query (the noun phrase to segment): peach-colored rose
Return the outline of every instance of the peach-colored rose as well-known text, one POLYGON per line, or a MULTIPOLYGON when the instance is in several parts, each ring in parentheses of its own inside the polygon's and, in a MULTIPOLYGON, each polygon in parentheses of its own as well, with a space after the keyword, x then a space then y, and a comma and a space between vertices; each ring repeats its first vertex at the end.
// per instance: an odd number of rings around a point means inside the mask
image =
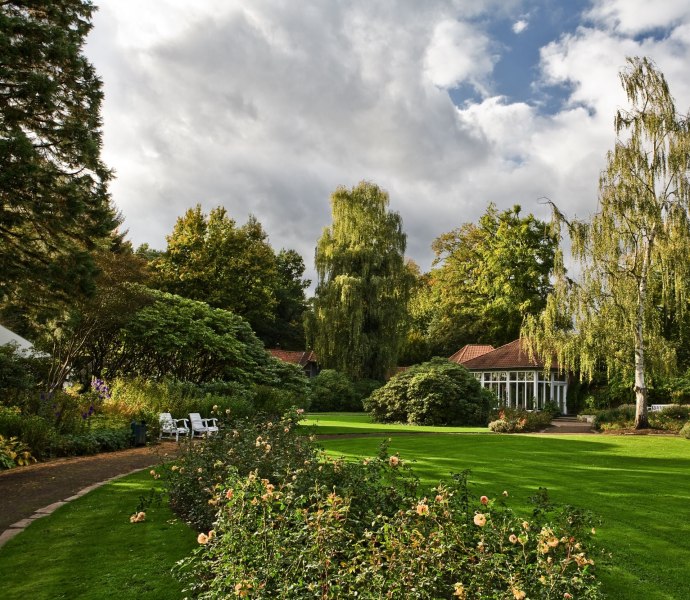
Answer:
POLYGON ((486 517, 485 515, 481 513, 476 513, 473 520, 475 525, 482 527, 486 524, 486 517))
POLYGON ((483 505, 487 505, 489 501, 489 498, 486 496, 481 496, 480 501, 483 505))
POLYGON ((416 509, 417 514, 421 516, 425 516, 429 514, 429 509, 428 505, 423 502, 421 502, 417 504, 416 509))
POLYGON ((395 456, 391 456, 389 459, 389 463, 391 467, 395 467, 394 468, 398 466, 400 461, 399 457, 395 456))
POLYGON ((209 539, 209 537, 204 533, 199 533, 197 540, 198 543, 204 545, 208 543, 209 539))

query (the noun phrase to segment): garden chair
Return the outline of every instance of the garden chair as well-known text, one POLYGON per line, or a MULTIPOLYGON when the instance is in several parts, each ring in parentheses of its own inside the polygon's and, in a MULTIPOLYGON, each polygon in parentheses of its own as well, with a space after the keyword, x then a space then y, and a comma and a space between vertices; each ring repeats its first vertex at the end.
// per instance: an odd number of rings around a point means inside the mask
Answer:
POLYGON ((199 436, 210 435, 218 432, 217 419, 215 418, 202 418, 199 413, 189 413, 191 425, 191 434, 193 438, 195 435, 199 436))
POLYGON ((180 435, 186 436, 190 434, 189 424, 187 419, 174 419, 170 413, 160 413, 159 417, 160 430, 159 437, 160 440, 164 435, 170 437, 174 436, 177 443, 180 435))

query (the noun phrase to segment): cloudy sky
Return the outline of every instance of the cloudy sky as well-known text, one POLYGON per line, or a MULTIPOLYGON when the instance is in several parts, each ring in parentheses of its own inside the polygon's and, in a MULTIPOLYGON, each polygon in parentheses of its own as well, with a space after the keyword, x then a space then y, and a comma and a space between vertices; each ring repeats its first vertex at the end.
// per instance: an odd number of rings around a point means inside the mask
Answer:
POLYGON ((104 80, 104 159, 118 174, 111 190, 133 242, 162 249, 177 217, 198 202, 207 210, 222 204, 240 224, 252 213, 263 223, 273 246, 298 249, 311 271, 315 242, 330 219, 329 194, 339 185, 352 186, 363 179, 376 182, 390 193, 392 209, 401 213, 408 236, 408 254, 427 270, 433 257, 429 246, 437 235, 479 217, 491 201, 503 209, 519 203, 525 211, 548 217, 539 199, 547 196, 569 214, 585 216, 596 209, 598 175, 614 142, 613 121, 616 108, 626 106, 617 75, 629 55, 650 56, 665 74, 681 113, 690 109, 690 3, 686 0, 209 0, 95 0, 100 5, 86 51, 104 80))

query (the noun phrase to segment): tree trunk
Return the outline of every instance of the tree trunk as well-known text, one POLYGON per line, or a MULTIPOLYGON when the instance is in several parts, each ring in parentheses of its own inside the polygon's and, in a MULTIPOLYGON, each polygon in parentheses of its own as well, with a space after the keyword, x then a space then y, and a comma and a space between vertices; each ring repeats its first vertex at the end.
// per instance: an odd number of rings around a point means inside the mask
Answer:
POLYGON ((642 327, 639 322, 636 331, 635 364, 635 382, 634 389, 636 397, 635 429, 645 429, 649 427, 647 411, 647 389, 645 381, 644 348, 641 335, 642 331, 642 327))
POLYGON ((650 259, 651 246, 654 238, 653 234, 646 245, 638 287, 638 298, 635 328, 635 374, 634 389, 636 397, 635 429, 645 429, 649 427, 647 409, 647 395, 648 391, 646 386, 644 346, 644 326, 645 320, 644 309, 646 300, 648 267, 650 259))

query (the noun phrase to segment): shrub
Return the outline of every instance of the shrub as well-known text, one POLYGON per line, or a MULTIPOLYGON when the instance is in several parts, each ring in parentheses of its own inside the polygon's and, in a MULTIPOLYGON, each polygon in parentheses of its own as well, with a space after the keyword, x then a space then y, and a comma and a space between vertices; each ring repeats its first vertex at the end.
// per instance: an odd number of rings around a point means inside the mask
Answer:
POLYGON ((365 403, 365 409, 371 412, 373 420, 380 422, 404 422, 423 425, 484 425, 488 422, 489 409, 494 396, 482 387, 473 375, 463 367, 444 359, 438 358, 413 367, 395 376, 385 385, 372 393, 365 403))
POLYGON ((280 484, 251 472, 245 476, 231 474, 216 487, 211 500, 218 510, 212 530, 199 534, 200 547, 176 569, 193 597, 311 598, 433 598, 601 598, 585 545, 592 517, 569 507, 558 511, 544 501, 545 494, 538 495, 540 503, 530 522, 515 514, 500 501, 470 496, 466 473, 434 488, 427 497, 404 493, 406 479, 414 485, 413 477, 402 470, 399 458, 381 456, 343 471, 344 464, 336 461, 322 465, 320 473, 341 474, 341 480, 334 485, 318 476, 305 488, 298 470, 280 484), (388 489, 393 480, 395 492, 384 507, 361 508, 374 489, 380 493, 388 489), (350 476, 365 484, 343 486, 350 476))
POLYGON ((6 438, 0 434, 0 470, 12 468, 16 466, 24 466, 37 461, 32 455, 28 446, 15 437, 6 438))
POLYGON ((27 445, 33 455, 38 458, 45 458, 52 455, 52 450, 59 435, 52 423, 40 415, 26 415, 17 407, 0 407, 0 435, 7 437, 16 437, 23 443, 27 445))
POLYGON ((339 411, 359 411, 363 409, 361 398, 357 396, 357 392, 351 380, 343 373, 330 369, 324 369, 317 376, 310 379, 311 397, 310 410, 318 412, 339 411))
POLYGON ((106 414, 122 418, 124 422, 139 421, 146 422, 152 435, 157 437, 159 424, 158 417, 161 412, 171 412, 175 418, 187 418, 189 412, 198 412, 205 416, 210 416, 214 406, 218 407, 217 412, 224 414, 228 411, 236 418, 242 418, 254 412, 253 395, 243 385, 233 382, 214 382, 198 386, 193 384, 166 380, 156 382, 140 378, 126 379, 120 378, 111 383, 111 398, 104 400, 103 409, 106 414))
POLYGON ((633 427, 635 416, 635 404, 625 404, 615 408, 607 409, 595 412, 594 425, 596 429, 611 429, 633 427))
POLYGON ((690 421, 686 423, 685 423, 679 432, 681 436, 687 438, 685 439, 690 439, 690 421))
MULTIPOLYGON (((660 411, 648 413, 649 424, 651 428, 675 432, 679 432, 683 425, 690 417, 690 406, 676 405, 670 405, 660 411)), ((627 404, 614 409, 599 411, 595 413, 595 427, 602 430, 615 430, 632 428, 634 425, 636 408, 634 404, 627 404)))
POLYGON ((690 418, 690 406, 676 405, 670 405, 657 412, 649 413, 649 423, 652 428, 675 432, 679 432, 683 426, 690 418))
POLYGON ((497 413, 497 418, 489 423, 489 428, 493 431, 499 433, 525 433, 529 432, 540 431, 548 427, 553 417, 553 413, 548 410, 537 412, 530 412, 520 409, 502 408, 497 413))
POLYGON ((216 508, 208 502, 213 498, 217 485, 226 480, 230 473, 238 473, 244 476, 254 471, 260 477, 276 482, 284 481, 287 473, 316 461, 316 451, 306 438, 296 432, 296 427, 301 415, 293 409, 277 420, 267 420, 262 416, 236 420, 231 427, 227 426, 215 435, 200 441, 182 446, 180 459, 174 464, 162 467, 163 479, 168 492, 172 509, 184 519, 199 529, 208 529, 214 518, 216 508))

